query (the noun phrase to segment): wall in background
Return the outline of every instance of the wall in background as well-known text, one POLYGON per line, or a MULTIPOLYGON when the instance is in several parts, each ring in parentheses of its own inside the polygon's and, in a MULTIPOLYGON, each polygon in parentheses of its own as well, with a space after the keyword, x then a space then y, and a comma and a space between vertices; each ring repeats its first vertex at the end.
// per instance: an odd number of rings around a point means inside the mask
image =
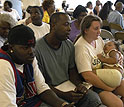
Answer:
MULTIPOLYGON (((76 6, 80 4, 81 5, 86 6, 86 3, 89 1, 87 0, 66 0, 66 3, 69 4, 69 8, 71 8, 75 9, 76 6)), ((61 8, 61 5, 63 0, 54 0, 55 2, 56 8, 61 8)), ((96 0, 88 0, 91 1, 93 4, 94 7, 95 5, 96 0)), ((103 5, 107 0, 99 0, 102 2, 103 5)), ((114 3, 115 3, 116 0, 109 0, 110 1, 114 3)), ((0 0, 2 4, 5 0, 0 0)), ((42 1, 44 0, 40 0, 42 1)), ((22 0, 20 0, 20 1, 21 1, 22 0)))
MULTIPOLYGON (((69 4, 69 8, 71 8, 75 9, 76 6, 80 4, 81 5, 86 6, 86 3, 89 1, 87 0, 66 0, 66 3, 69 4)), ((57 8, 61 8, 61 5, 63 0, 55 0, 56 9, 57 8)), ((93 4, 94 7, 95 5, 96 0, 88 0, 91 1, 93 4)), ((106 0, 100 0, 102 3, 103 4, 108 1, 106 0)), ((107 0, 110 1, 113 3, 115 3, 116 0, 107 0)))

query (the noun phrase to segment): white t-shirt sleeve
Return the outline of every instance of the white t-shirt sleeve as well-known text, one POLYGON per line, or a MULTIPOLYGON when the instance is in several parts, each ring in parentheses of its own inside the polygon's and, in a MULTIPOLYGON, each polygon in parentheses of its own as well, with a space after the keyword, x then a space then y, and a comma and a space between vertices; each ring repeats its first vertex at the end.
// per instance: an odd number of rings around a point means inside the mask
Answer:
POLYGON ((45 82, 45 80, 40 70, 39 70, 36 58, 35 58, 33 62, 34 73, 34 77, 35 81, 38 94, 39 94, 45 91, 46 90, 51 89, 49 87, 45 82))
POLYGON ((17 10, 13 9, 14 13, 15 11, 16 17, 17 20, 21 18, 20 17, 19 14, 17 10))
POLYGON ((16 102, 16 91, 15 82, 15 78, 14 74, 13 69, 8 61, 4 60, 1 59, 0 62, 0 71, 1 69, 0 74, 0 106, 3 107, 17 107, 16 102))
POLYGON ((92 71, 91 62, 91 57, 90 57, 88 52, 87 51, 87 50, 79 48, 81 47, 76 47, 75 52, 75 59, 78 70, 79 74, 80 73, 88 71, 92 71), (83 62, 84 62, 84 63, 83 64, 83 62))

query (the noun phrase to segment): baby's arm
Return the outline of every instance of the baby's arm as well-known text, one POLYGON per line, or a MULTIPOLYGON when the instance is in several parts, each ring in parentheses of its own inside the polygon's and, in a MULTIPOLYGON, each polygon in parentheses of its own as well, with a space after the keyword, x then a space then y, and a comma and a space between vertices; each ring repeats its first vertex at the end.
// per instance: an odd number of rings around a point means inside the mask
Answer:
POLYGON ((113 51, 110 52, 109 55, 111 57, 107 58, 102 55, 103 54, 98 54, 97 56, 100 60, 101 62, 109 64, 116 64, 118 62, 119 56, 118 52, 117 52, 113 50, 113 51))

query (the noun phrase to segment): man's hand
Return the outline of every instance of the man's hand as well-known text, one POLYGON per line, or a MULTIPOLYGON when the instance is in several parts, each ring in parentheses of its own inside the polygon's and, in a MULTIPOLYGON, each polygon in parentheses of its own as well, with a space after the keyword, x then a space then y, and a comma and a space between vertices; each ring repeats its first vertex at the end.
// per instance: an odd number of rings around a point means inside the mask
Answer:
POLYGON ((80 93, 84 94, 83 95, 87 94, 88 90, 92 87, 92 84, 84 82, 82 83, 84 84, 80 84, 75 88, 75 92, 80 93))
POLYGON ((72 102, 77 103, 83 96, 83 94, 75 92, 76 91, 70 91, 62 93, 64 94, 64 99, 69 102, 71 103, 72 102))

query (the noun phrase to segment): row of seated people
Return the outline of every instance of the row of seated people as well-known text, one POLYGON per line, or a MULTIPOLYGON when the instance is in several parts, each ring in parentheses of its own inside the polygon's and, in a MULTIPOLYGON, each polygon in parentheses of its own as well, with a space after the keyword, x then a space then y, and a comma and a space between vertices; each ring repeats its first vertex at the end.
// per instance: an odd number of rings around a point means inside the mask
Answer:
MULTIPOLYGON (((110 107, 123 107, 123 99, 124 95, 123 93, 124 87, 124 83, 122 79, 120 79, 120 83, 116 86, 112 87, 103 82, 98 75, 94 71, 97 69, 101 68, 101 58, 97 57, 97 55, 102 53, 104 45, 102 38, 100 36, 101 20, 99 17, 91 15, 86 16, 82 21, 81 28, 81 36, 74 46, 72 42, 68 40, 69 35, 71 30, 70 23, 70 17, 65 13, 60 12, 52 14, 50 19, 50 23, 49 27, 50 31, 42 36, 44 37, 38 38, 36 42, 34 36, 38 36, 34 31, 33 27, 31 30, 28 26, 20 25, 16 26, 11 29, 10 23, 8 21, 4 28, 2 23, 0 27, 4 34, 8 35, 8 41, 5 43, 0 52, 1 57, 0 62, 0 68, 5 71, 1 73, 0 86, 1 92, 0 90, 1 95, 6 98, 0 97, 0 104, 3 104, 3 107, 8 105, 17 106, 28 106, 29 102, 33 107, 35 105, 39 106, 40 102, 39 97, 43 101, 49 105, 56 107, 64 106, 65 107, 71 107, 74 105, 77 107, 95 107, 99 106, 103 104, 110 107), (83 85, 83 81, 86 81, 90 86, 93 85, 93 89, 87 91, 85 86, 83 85), (56 93, 58 97, 55 96, 53 92, 49 89, 49 87, 56 93), (36 58, 34 58, 34 47, 35 49, 36 58), (121 99, 116 96, 116 95, 120 95, 121 99), (33 62, 33 68, 32 65, 32 60, 33 62), (67 104, 67 102, 70 103, 72 104, 67 104), (45 77, 45 82, 43 81, 45 77), (35 94, 30 94, 33 92, 35 94), (34 68, 34 71, 31 69, 34 68), (42 73, 41 75, 40 70, 42 73)), ((39 7, 33 6, 30 11, 31 16, 33 25, 39 27, 41 24, 43 15, 42 15, 39 7)), ((118 55, 118 52, 114 51, 114 53, 118 55)), ((113 42, 109 42, 112 44, 113 49, 113 42)), ((119 66, 120 70, 122 68, 119 66)), ((121 75, 118 71, 117 73, 121 75)), ((116 49, 116 45, 114 48, 116 49)))
MULTIPOLYGON (((55 11, 55 7, 54 0, 44 0, 42 3, 42 7, 44 11, 44 15, 43 20, 44 22, 49 23, 49 16, 55 11)), ((16 9, 13 9, 13 5, 11 1, 5 1, 2 8, 0 10, 1 15, 2 14, 6 14, 4 13, 12 15, 13 18, 17 21, 18 21, 22 18, 19 16, 19 14, 16 9)), ((24 12, 23 18, 25 18, 29 17, 28 13, 26 12, 27 13, 24 12)), ((32 7, 30 5, 26 8, 28 9, 28 7, 32 7)))
MULTIPOLYGON (((62 42, 58 42, 59 43, 58 46, 54 45, 53 41, 54 42, 55 42, 54 39, 55 39, 57 43, 58 40, 60 41, 64 41, 63 40, 65 37, 67 40, 70 31, 70 27, 69 29, 68 26, 71 25, 60 18, 62 17, 58 17, 61 19, 58 19, 64 23, 66 24, 60 27, 62 28, 59 27, 58 23, 55 22, 57 21, 53 19, 55 18, 51 19, 52 21, 50 24, 51 27, 55 29, 52 30, 52 34, 54 30, 56 31, 54 36, 58 35, 60 37, 56 37, 56 38, 51 36, 47 36, 48 35, 50 34, 48 33, 46 36, 46 39, 44 39, 48 45, 49 47, 49 45, 54 49, 56 50, 60 48, 59 47, 61 43, 62 42), (65 32, 65 34, 62 33, 65 32), (62 37, 64 36, 64 38, 62 37), (68 31, 65 31, 66 30, 68 31)), ((37 7, 35 7, 31 9, 31 13, 35 14, 34 13, 34 12, 39 13, 39 16, 41 16, 41 13, 40 9, 37 7)), ((41 24, 42 20, 41 20, 37 23, 35 18, 36 18, 38 17, 39 19, 38 15, 36 13, 36 16, 35 17, 32 16, 33 19, 34 17, 34 22, 32 20, 32 24, 37 25, 41 24)), ((56 86, 56 83, 54 83, 50 82, 52 81, 51 78, 53 77, 49 77, 45 80, 47 81, 48 79, 48 82, 47 83, 51 85, 52 84, 54 86, 56 86)), ((58 90, 54 90, 57 91, 56 93, 58 92, 58 96, 61 96, 62 97, 61 93, 59 93, 58 90)), ((47 71, 46 69, 47 72, 51 72, 50 71, 52 72, 51 70, 49 67, 47 71)), ((59 57, 65 54, 63 52, 63 54, 61 53, 62 54, 57 57, 59 57)), ((44 72, 44 78, 45 76, 45 72, 44 70, 40 70, 44 72)), ((120 100, 116 100, 119 102, 116 104, 122 104, 118 101, 120 100)), ((46 53, 45 54, 50 52, 44 51, 42 51, 46 53)), ((59 70, 60 69, 56 70, 53 72, 58 71, 61 71, 59 70)), ((107 101, 107 103, 105 102, 104 102, 106 106, 108 103, 107 101)), ((39 51, 38 52, 41 50, 37 49, 36 49, 37 51, 35 52, 39 51)), ((43 42, 43 47, 41 46, 43 48, 45 44, 43 42)), ((55 65, 55 63, 53 63, 52 67, 55 65)), ((74 60, 72 59, 67 59, 68 60, 74 60)), ((48 63, 48 62, 45 64, 49 65, 48 63)), ((58 73, 56 73, 52 76, 56 76, 54 75, 58 73)), ((68 100, 66 98, 62 98, 64 99, 68 100)), ((66 57, 62 58, 63 59, 65 59, 65 58, 66 57)), ((67 62, 69 61, 65 61, 63 62, 67 62)), ((52 61, 51 63, 49 62, 51 65, 52 63, 52 61)), ((60 65, 64 65, 62 64, 64 63, 60 64, 60 65)), ((40 61, 43 63, 45 62, 40 61)), ((58 81, 60 84, 61 82, 58 81)), ((68 50, 67 53, 69 53, 68 50)), ((72 58, 74 58, 73 55, 72 58)), ((47 61, 47 59, 44 60, 47 61)), ((64 70, 67 71, 67 70, 68 69, 64 70)), ((40 17, 40 19, 41 18, 43 17, 40 17)), ((67 20, 66 17, 65 19, 67 20)), ((62 24, 61 22, 60 25, 62 24)), ((88 24, 83 24, 86 25, 88 24)), ((43 65, 42 63, 41 66, 43 65)), ((72 67, 67 67, 70 68, 72 67)), ((55 81, 56 82, 57 82, 57 80, 55 81)), ((61 80, 64 81, 66 80, 61 80)), ((91 102, 90 99, 89 101, 91 102)), ((38 46, 40 46, 39 44, 38 46)), ((57 52, 59 53, 61 52, 57 52)), ((65 55, 67 55, 66 53, 65 55)), ((50 33, 51 35, 51 32, 50 33)), ((39 43, 40 45, 40 42, 39 43)), ((40 64, 39 65, 40 67, 40 64)))
MULTIPOLYGON (((107 1, 102 8, 99 14, 98 13, 99 17, 103 20, 108 20, 109 23, 112 22, 119 24, 123 29, 123 21, 122 16, 119 12, 123 11, 122 10, 122 3, 120 2, 117 3, 115 7, 116 7, 115 11, 112 11, 112 7, 111 9, 112 3, 108 1, 107 1), (118 19, 117 21, 116 23, 116 19, 118 19), (110 16, 109 13, 110 13, 111 13, 110 16), (117 17, 114 16, 116 15, 117 17), (108 18, 108 14, 109 16, 108 18)), ((35 31, 37 36, 36 38, 37 40, 40 36, 45 35, 44 34, 45 31, 47 34, 49 31, 49 26, 45 25, 45 30, 44 27, 44 23, 42 27, 43 27, 44 31, 44 32, 43 31, 43 30, 40 32, 39 32, 41 28, 40 29, 42 22, 42 21, 48 23, 49 23, 49 16, 53 13, 55 9, 55 5, 53 0, 49 0, 51 1, 44 0, 44 2, 42 4, 43 10, 44 8, 44 13, 42 12, 42 8, 41 10, 39 6, 39 10, 40 10, 42 16, 44 16, 39 20, 43 20, 36 23, 38 23, 38 27, 37 24, 33 24, 33 25, 30 24, 29 26, 34 29, 34 33, 35 31), (43 32, 43 34, 41 35, 40 33, 42 33, 43 32), (37 26, 32 26, 35 25, 37 26)), ((77 20, 72 21, 71 26, 72 26, 71 29, 72 29, 69 37, 71 41, 74 41, 75 37, 75 35, 78 35, 80 31, 80 24, 83 17, 88 14, 88 12, 86 8, 80 5, 76 7, 73 13, 73 17, 77 20)), ((6 12, 11 13, 10 9, 11 11, 12 9, 12 5, 10 1, 6 1, 4 4, 4 11, 8 11, 6 12)), ((24 23, 20 21, 17 23, 21 24, 20 23, 26 24, 26 25, 30 23, 32 18, 31 17, 30 15, 32 14, 28 11, 30 11, 31 7, 26 10, 30 13, 29 17, 23 20, 24 22, 24 23)), ((110 28, 107 26, 103 26, 103 29, 106 29, 110 31, 110 28)), ((20 20, 19 19, 16 15, 16 20, 20 20)), ((116 30, 112 30, 113 35, 115 31, 116 30)), ((14 14, 13 16, 15 16, 14 14)))
MULTIPOLYGON (((95 107, 101 105, 101 101, 96 93, 91 90, 87 91, 87 90, 82 83, 84 81, 81 81, 77 71, 76 72, 74 57, 74 46, 70 41, 66 40, 70 31, 70 21, 69 16, 65 13, 56 13, 51 16, 50 27, 51 25, 51 31, 38 41, 36 44, 33 30, 28 27, 23 25, 19 25, 12 28, 8 27, 10 24, 9 22, 5 22, 9 25, 2 26, 2 23, 0 27, 3 32, 3 35, 8 33, 8 40, 1 48, 0 53, 1 57, 0 62, 0 68, 5 71, 0 73, 1 79, 0 93, 3 97, 0 97, 0 103, 2 107, 11 106, 21 106, 32 107, 36 106, 37 107, 41 104, 41 100, 48 104, 46 106, 50 105, 54 107, 71 107, 74 105, 78 107, 82 107, 82 106, 86 107, 91 106, 95 107), (40 49, 46 49, 41 53, 48 56, 43 56, 45 62, 42 63, 46 64, 43 68, 39 61, 37 66, 38 56, 37 57, 37 62, 34 56, 34 48, 44 47, 40 49), (65 83, 66 86, 64 90, 58 87, 61 83, 65 83), (59 96, 57 97, 54 94, 50 89, 50 88, 59 96), (44 81, 43 75, 46 79, 44 81), (57 54, 51 54, 55 52, 57 54), (43 73, 49 73, 47 75, 43 73), (48 53, 53 52, 50 54, 48 53), (51 59, 54 58, 55 60, 51 59), (53 55, 53 57, 50 56, 53 55)), ((42 50, 36 49, 35 53, 37 54, 42 50)), ((1 14, 1 18, 4 15, 8 14, 1 14)), ((3 18, 3 24, 5 21, 3 18)))
MULTIPOLYGON (((122 30, 124 29, 124 24, 123 15, 121 13, 123 10, 123 3, 121 2, 117 2, 115 6, 115 10, 109 10, 107 6, 107 3, 104 4, 103 8, 102 8, 100 13, 99 16, 101 19, 105 21, 105 20, 109 23, 111 23, 118 24, 122 30)), ((108 26, 110 25, 104 25, 103 28, 112 32, 113 35, 116 34, 114 33, 120 29, 116 30, 118 29, 114 30, 116 29, 110 29, 115 27, 113 26, 115 25, 110 26, 112 25, 108 26)))

